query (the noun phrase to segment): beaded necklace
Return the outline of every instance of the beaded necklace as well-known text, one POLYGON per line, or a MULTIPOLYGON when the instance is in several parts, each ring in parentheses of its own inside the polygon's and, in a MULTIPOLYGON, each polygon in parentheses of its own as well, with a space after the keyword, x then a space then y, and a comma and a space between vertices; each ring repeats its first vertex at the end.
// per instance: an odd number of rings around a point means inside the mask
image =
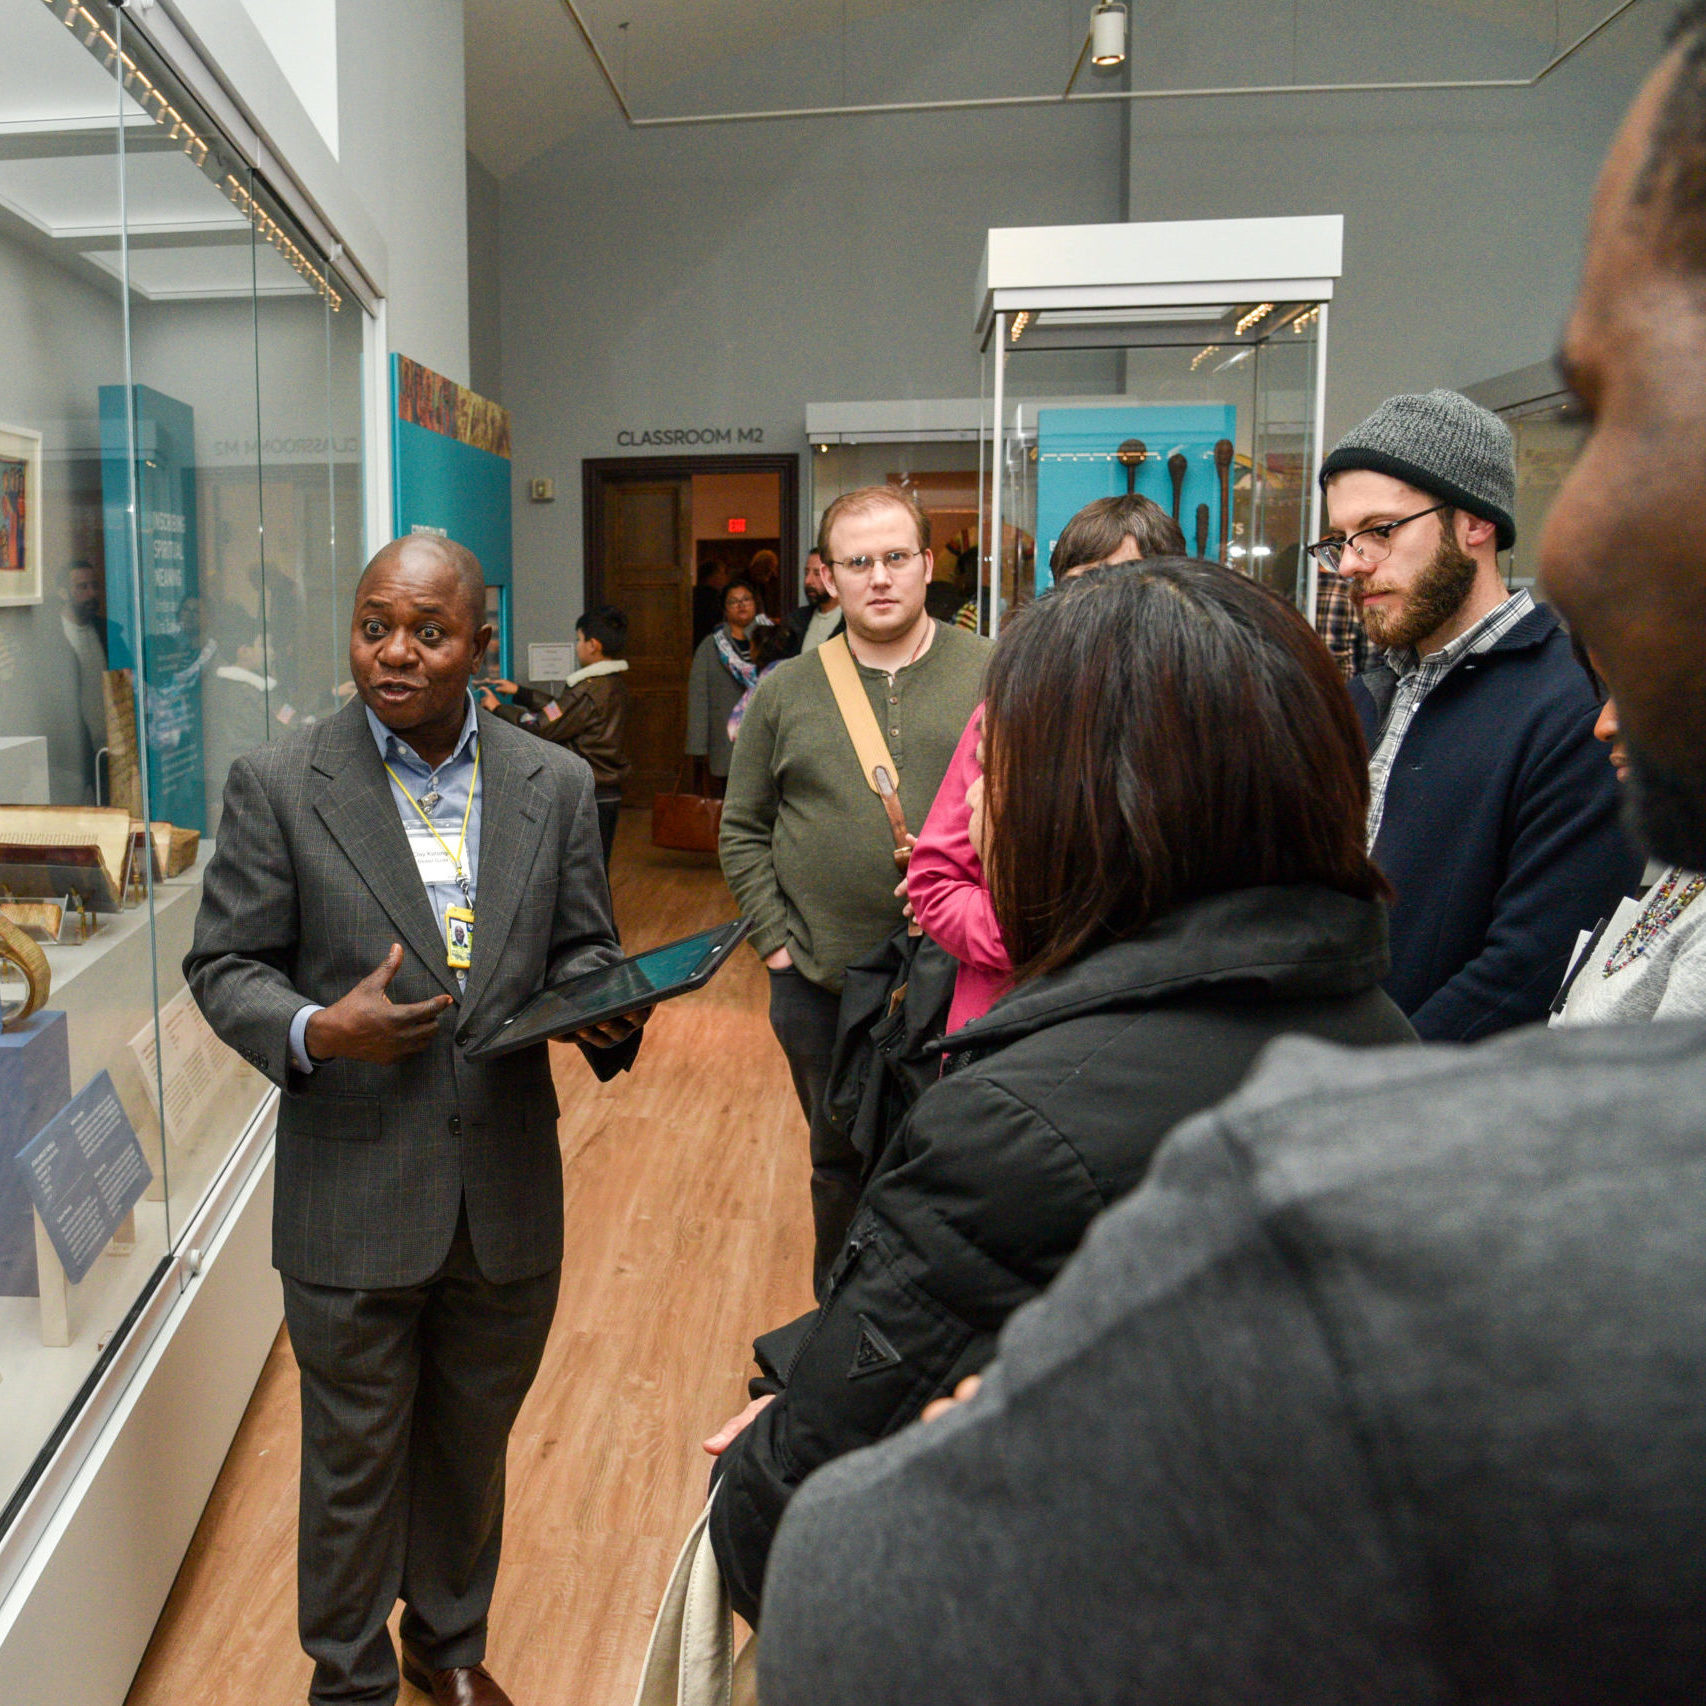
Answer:
POLYGON ((1682 911, 1706 889, 1706 876, 1695 876, 1679 889, 1684 873, 1673 868, 1649 900, 1634 923, 1617 944, 1605 962, 1604 975, 1609 977, 1633 962, 1673 924, 1682 911))

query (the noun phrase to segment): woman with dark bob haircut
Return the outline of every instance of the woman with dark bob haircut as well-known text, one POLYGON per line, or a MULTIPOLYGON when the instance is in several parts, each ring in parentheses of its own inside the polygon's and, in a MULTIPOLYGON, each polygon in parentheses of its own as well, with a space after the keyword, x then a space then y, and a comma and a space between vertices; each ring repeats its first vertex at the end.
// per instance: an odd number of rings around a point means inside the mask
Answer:
POLYGON ((1337 665, 1299 613, 1255 582, 1215 564, 1168 556, 1095 571, 1017 615, 990 664, 983 783, 973 783, 973 826, 1015 972, 1012 991, 947 1041, 947 1074, 918 1101, 874 1169, 819 1309, 759 1341, 755 1404, 705 1444, 721 1458, 712 1540, 738 1610, 756 1616, 770 1542, 792 1490, 822 1462, 895 1431, 991 1358, 1005 1318, 1051 1282, 1099 1213, 1138 1184, 1168 1130, 1232 1092, 1267 1043, 1290 1032, 1353 1046, 1413 1041, 1409 1024, 1378 986, 1388 967, 1384 880, 1364 852, 1368 768, 1361 731, 1337 665))

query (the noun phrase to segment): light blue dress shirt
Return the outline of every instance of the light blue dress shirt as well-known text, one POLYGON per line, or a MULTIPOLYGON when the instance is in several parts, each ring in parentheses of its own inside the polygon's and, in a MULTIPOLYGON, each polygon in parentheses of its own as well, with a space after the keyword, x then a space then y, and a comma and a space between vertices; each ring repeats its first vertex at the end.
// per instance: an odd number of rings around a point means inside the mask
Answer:
MULTIPOLYGON (((423 883, 444 939, 448 908, 471 904, 476 889, 481 836, 482 788, 475 774, 478 739, 476 704, 470 692, 464 724, 453 753, 434 770, 409 745, 384 726, 369 707, 363 709, 383 762, 390 768, 391 793, 406 835, 423 826, 411 796, 424 807, 429 796, 438 795, 426 814, 444 843, 455 852, 467 812, 466 838, 462 848, 461 867, 470 887, 467 899, 454 881, 423 883)), ((299 1072, 311 1073, 315 1067, 307 1052, 305 1031, 311 1017, 323 1004, 307 1003, 294 1016, 288 1037, 292 1063, 299 1072)), ((458 983, 465 985, 466 973, 458 972, 458 983)))

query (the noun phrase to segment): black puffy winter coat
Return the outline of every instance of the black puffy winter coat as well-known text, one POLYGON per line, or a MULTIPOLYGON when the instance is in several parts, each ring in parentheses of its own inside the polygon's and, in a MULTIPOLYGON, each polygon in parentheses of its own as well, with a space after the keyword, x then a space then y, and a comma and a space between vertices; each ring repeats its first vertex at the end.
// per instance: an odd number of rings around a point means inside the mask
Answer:
POLYGON ((1379 1045, 1414 1039, 1410 1025, 1378 986, 1388 967, 1385 909, 1320 887, 1247 889, 1190 903, 1156 921, 1138 937, 1106 946, 1061 971, 1023 986, 948 1040, 949 1073, 921 1097, 875 1167, 819 1310, 756 1344, 762 1376, 753 1387, 778 1394, 722 1455, 711 1522, 713 1544, 737 1610, 755 1620, 769 1547, 791 1493, 820 1464, 896 1431, 993 1355, 997 1333, 1011 1312, 1043 1290, 1075 1251, 1095 1216, 1138 1184, 1163 1136, 1179 1121, 1214 1104, 1235 1089, 1267 1042, 1295 1032, 1347 1044, 1379 1045))

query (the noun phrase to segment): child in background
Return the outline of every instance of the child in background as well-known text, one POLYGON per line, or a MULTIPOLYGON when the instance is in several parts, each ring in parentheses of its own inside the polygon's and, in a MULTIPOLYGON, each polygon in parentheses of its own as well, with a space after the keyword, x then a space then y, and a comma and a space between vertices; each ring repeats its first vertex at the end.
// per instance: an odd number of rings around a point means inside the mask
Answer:
POLYGON ((553 697, 531 688, 516 688, 514 705, 503 705, 489 689, 482 692, 484 708, 537 734, 542 738, 571 748, 586 760, 594 772, 598 821, 605 866, 608 871, 618 817, 622 784, 631 767, 624 740, 630 698, 624 676, 629 666, 623 657, 629 621, 622 609, 606 604, 584 613, 576 623, 576 670, 568 677, 561 692, 553 697))

